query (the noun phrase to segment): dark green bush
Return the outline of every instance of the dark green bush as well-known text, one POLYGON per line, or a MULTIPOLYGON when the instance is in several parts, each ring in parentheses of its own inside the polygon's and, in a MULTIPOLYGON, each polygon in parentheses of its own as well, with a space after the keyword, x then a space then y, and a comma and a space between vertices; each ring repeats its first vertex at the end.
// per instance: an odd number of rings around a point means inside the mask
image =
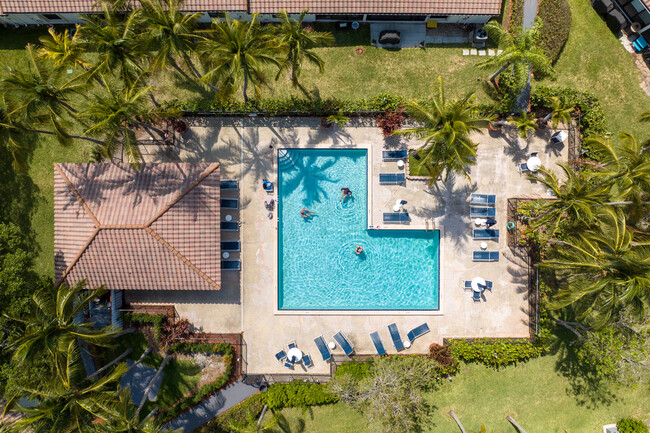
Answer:
POLYGON ((538 6, 538 17, 543 21, 540 37, 540 46, 546 53, 551 61, 555 61, 560 53, 569 36, 572 18, 570 5, 567 0, 540 0, 538 6))
POLYGON ((545 350, 539 345, 531 342, 525 339, 500 339, 486 338, 484 339, 453 339, 444 341, 450 350, 453 357, 467 362, 478 362, 496 368, 524 361, 541 356, 545 350))
POLYGON ((162 327, 163 323, 166 319, 166 316, 162 314, 150 314, 146 313, 124 312, 122 316, 123 321, 128 323, 144 325, 145 324, 154 326, 154 335, 158 343, 160 343, 162 336, 162 327))
POLYGON ((304 407, 334 403, 339 399, 333 395, 328 393, 325 386, 320 384, 296 382, 285 384, 277 384, 271 385, 264 394, 264 402, 270 409, 274 410, 286 407, 304 407))
POLYGON ((237 405, 226 412, 220 415, 201 428, 195 431, 202 433, 227 433, 231 432, 230 425, 244 425, 251 419, 255 419, 259 417, 264 405, 264 393, 257 393, 237 405))
POLYGON ((511 5, 511 10, 510 17, 508 25, 508 29, 512 32, 516 32, 523 27, 523 12, 524 4, 525 0, 512 0, 511 5))
POLYGON ((619 431, 619 433, 648 433, 648 428, 645 423, 640 420, 632 418, 625 418, 620 420, 617 424, 617 428, 619 431))
POLYGON ((357 380, 360 380, 366 377, 372 372, 373 364, 373 360, 369 360, 364 362, 348 362, 341 365, 337 367, 335 376, 340 376, 345 374, 349 374, 357 380))

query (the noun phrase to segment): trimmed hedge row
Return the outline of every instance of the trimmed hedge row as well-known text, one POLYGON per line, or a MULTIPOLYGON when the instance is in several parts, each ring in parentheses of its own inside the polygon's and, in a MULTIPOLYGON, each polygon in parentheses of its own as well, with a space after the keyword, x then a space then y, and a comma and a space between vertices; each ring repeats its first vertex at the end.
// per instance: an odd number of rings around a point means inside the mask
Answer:
POLYGON ((540 37, 540 45, 544 50, 551 61, 555 61, 558 57, 569 36, 572 16, 571 12, 571 8, 567 0, 540 0, 538 7, 538 17, 543 21, 540 37))
POLYGON ((529 360, 540 356, 544 353, 544 348, 526 339, 504 339, 485 338, 481 339, 454 339, 446 340, 445 344, 449 347, 454 358, 462 360, 466 362, 478 362, 496 368, 529 360))
POLYGON ((327 392, 325 386, 320 384, 297 382, 271 385, 264 394, 264 403, 268 405, 269 409, 274 410, 287 407, 304 407, 336 403, 339 398, 327 392))
POLYGON ((135 313, 133 312, 123 312, 122 315, 123 321, 130 323, 139 324, 146 324, 154 326, 154 335, 158 343, 160 343, 162 335, 162 327, 163 323, 166 319, 166 315, 161 314, 135 313))
POLYGON ((637 419, 631 418, 625 418, 620 420, 617 424, 617 428, 620 433, 648 433, 649 429, 648 428, 643 421, 637 419))
POLYGON ((524 4, 525 0, 512 0, 511 5, 511 10, 510 17, 508 25, 508 30, 516 32, 523 27, 523 14, 524 4))
POLYGON ((202 427, 196 430, 196 432, 203 433, 230 433, 232 430, 231 425, 244 425, 250 421, 259 417, 264 405, 264 393, 257 393, 248 398, 226 412, 220 415, 202 427))

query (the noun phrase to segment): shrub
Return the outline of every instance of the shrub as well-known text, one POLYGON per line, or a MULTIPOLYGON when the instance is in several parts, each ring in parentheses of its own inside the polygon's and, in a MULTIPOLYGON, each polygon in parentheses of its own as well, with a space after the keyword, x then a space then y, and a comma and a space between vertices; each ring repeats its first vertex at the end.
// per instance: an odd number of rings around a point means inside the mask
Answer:
POLYGON ((487 338, 483 339, 459 339, 447 340, 446 344, 450 349, 452 356, 466 362, 478 362, 496 368, 524 361, 541 356, 544 351, 543 347, 537 344, 524 339, 498 339, 487 338))
POLYGON ((285 384, 277 384, 271 385, 264 394, 264 402, 270 409, 274 410, 286 407, 305 407, 317 405, 331 404, 337 402, 338 398, 327 392, 326 387, 320 384, 297 382, 285 384))
POLYGON ((176 340, 181 340, 189 338, 191 335, 191 325, 188 319, 181 319, 177 321, 173 321, 172 319, 168 319, 167 321, 163 322, 161 340, 160 342, 163 347, 168 347, 176 340))
POLYGON ((617 424, 617 428, 620 433, 648 433, 648 428, 645 423, 640 420, 631 418, 625 418, 620 420, 617 424))
POLYGON ((372 359, 364 362, 348 362, 341 365, 337 367, 336 371, 335 376, 340 376, 345 374, 349 374, 357 380, 360 380, 368 376, 372 371, 373 363, 372 359))
POLYGON ((543 22, 540 34, 540 46, 546 53, 551 61, 555 61, 559 55, 569 36, 572 15, 570 6, 567 0, 540 0, 538 7, 538 16, 543 22))
POLYGON ((458 360, 454 359, 451 353, 450 348, 446 346, 442 346, 435 343, 430 345, 429 349, 430 351, 430 356, 441 365, 444 369, 456 370, 458 364, 458 360))
POLYGON ((379 127, 382 131, 385 138, 393 134, 393 132, 400 129, 404 118, 403 110, 399 109, 398 111, 388 111, 384 114, 378 116, 377 121, 379 127))
POLYGON ((154 329, 154 335, 158 343, 160 343, 162 338, 163 330, 163 324, 166 320, 166 316, 162 314, 135 313, 133 312, 126 312, 122 314, 123 321, 133 324, 148 325, 152 325, 154 329))
POLYGON ((512 32, 516 32, 523 27, 523 14, 524 4, 525 0, 512 0, 511 5, 510 20, 509 18, 508 29, 512 32))

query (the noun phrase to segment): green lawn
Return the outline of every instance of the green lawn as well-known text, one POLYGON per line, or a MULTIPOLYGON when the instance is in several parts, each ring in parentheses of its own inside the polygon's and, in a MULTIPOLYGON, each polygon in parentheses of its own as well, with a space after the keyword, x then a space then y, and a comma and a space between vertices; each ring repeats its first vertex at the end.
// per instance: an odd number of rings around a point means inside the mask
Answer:
MULTIPOLYGON (((458 432, 455 422, 447 415, 450 410, 454 410, 468 431, 478 430, 483 423, 488 431, 516 433, 504 417, 510 415, 529 433, 596 433, 602 430, 602 425, 615 422, 623 417, 630 416, 646 419, 650 418, 650 394, 647 389, 619 389, 610 394, 606 388, 592 394, 581 388, 580 396, 575 395, 576 386, 584 385, 575 381, 570 373, 561 373, 556 370, 560 358, 556 356, 546 356, 516 367, 508 367, 498 371, 474 364, 462 366, 461 371, 450 383, 445 381, 439 390, 427 393, 427 400, 433 407, 430 419, 422 426, 423 432, 440 433, 458 432)), ((295 427, 299 425, 301 418, 305 423, 305 432, 316 433, 355 432, 371 432, 362 415, 341 404, 328 406, 314 407, 307 412, 297 409, 286 409, 281 412, 295 427)))

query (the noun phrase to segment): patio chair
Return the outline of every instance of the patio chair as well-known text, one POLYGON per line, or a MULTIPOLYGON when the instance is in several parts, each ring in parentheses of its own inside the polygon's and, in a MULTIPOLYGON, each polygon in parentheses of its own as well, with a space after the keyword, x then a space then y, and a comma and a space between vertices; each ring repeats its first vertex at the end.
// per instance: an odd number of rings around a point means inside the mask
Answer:
POLYGON ((427 323, 426 322, 422 324, 413 329, 407 334, 407 339, 408 337, 409 341, 413 342, 415 338, 417 338, 429 332, 430 332, 430 330, 427 323))
POLYGON ((538 152, 532 152, 529 154, 529 158, 538 157, 538 152))
POLYGON ((473 261, 476 262, 490 262, 499 261, 499 252, 497 251, 473 251, 473 261))
POLYGON ((370 333, 370 337, 376 350, 378 355, 381 356, 386 355, 386 351, 384 347, 378 332, 376 331, 372 333, 370 333))
POLYGON ((296 347, 296 343, 295 340, 288 342, 288 348, 291 349, 296 347))
POLYGON ((239 222, 237 221, 221 221, 220 224, 220 230, 223 231, 239 231, 239 222))
POLYGON ((331 359, 331 353, 323 337, 321 336, 320 336, 316 338, 315 337, 314 341, 322 357, 323 361, 327 361, 331 359))
POLYGON ((220 243, 221 247, 221 251, 231 251, 236 252, 240 251, 241 246, 239 241, 221 241, 220 243))
POLYGON ((493 207, 481 207, 471 206, 470 209, 470 218, 480 218, 495 217, 496 215, 496 209, 493 207))
POLYGON ((494 206, 496 201, 496 195, 481 194, 473 193, 470 198, 470 204, 474 205, 487 206, 494 206))
POLYGON ((408 212, 384 212, 383 215, 383 223, 405 223, 410 222, 410 217, 408 212))
POLYGON ((284 367, 288 368, 293 370, 294 368, 294 363, 288 360, 287 359, 284 363, 284 367))
POLYGON ((282 350, 275 354, 276 359, 280 362, 282 362, 286 357, 286 353, 282 348, 282 350))
POLYGON ((530 171, 526 162, 523 162, 525 163, 521 163, 518 167, 518 170, 520 174, 531 172, 530 171))
POLYGON ((382 153, 382 159, 385 161, 404 159, 408 156, 408 152, 405 148, 400 150, 383 150, 382 153))
POLYGON ((472 299, 476 302, 480 302, 482 300, 480 292, 472 292, 472 299))
POLYGON ((388 325, 388 329, 396 349, 398 351, 404 350, 404 346, 398 329, 396 324, 395 323, 388 325))
POLYGON ((471 282, 472 281, 465 280, 464 283, 464 289, 472 289, 471 282))
POLYGON ((238 190, 239 188, 238 180, 236 179, 224 179, 220 181, 220 189, 223 190, 238 190))
POLYGON ((238 209, 239 207, 239 199, 221 198, 220 201, 220 207, 224 209, 238 209))
POLYGON ((221 270, 231 270, 240 271, 241 269, 241 261, 239 260, 222 260, 221 263, 221 270))
POLYGON ((303 354, 302 361, 304 366, 308 368, 313 366, 313 363, 311 358, 309 354, 303 354))
POLYGON ((473 240, 499 240, 499 229, 473 229, 473 240))
POLYGON ((336 342, 344 351, 344 352, 347 356, 351 356, 354 352, 354 348, 347 338, 343 335, 341 331, 338 332, 338 333, 333 336, 333 338, 336 342))
POLYGON ((379 180, 380 184, 388 185, 391 184, 400 184, 406 182, 405 173, 379 173, 379 180))
POLYGON ((485 290, 486 289, 492 291, 493 283, 494 282, 490 281, 486 280, 485 290))

